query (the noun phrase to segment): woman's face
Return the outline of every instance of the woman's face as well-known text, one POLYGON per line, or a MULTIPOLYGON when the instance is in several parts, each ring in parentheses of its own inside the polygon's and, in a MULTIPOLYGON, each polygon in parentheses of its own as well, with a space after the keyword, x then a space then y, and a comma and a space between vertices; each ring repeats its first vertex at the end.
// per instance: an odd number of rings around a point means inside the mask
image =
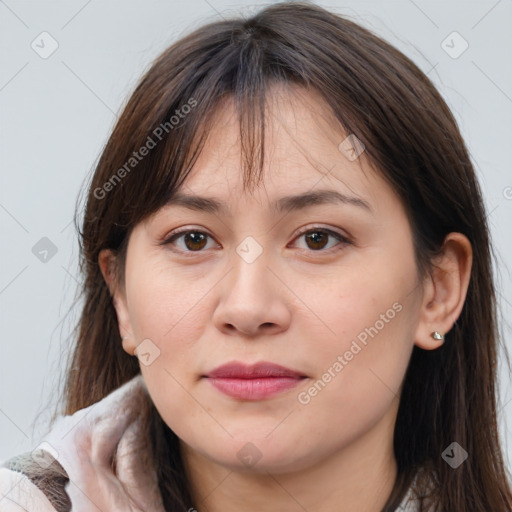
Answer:
POLYGON ((337 129, 328 109, 315 94, 296 88, 275 88, 268 114, 264 183, 251 194, 242 192, 238 119, 231 103, 224 102, 203 151, 180 193, 216 200, 222 206, 217 209, 170 204, 134 228, 127 248, 124 291, 115 300, 125 351, 139 355, 142 374, 159 413, 189 451, 227 467, 277 473, 309 467, 335 453, 358 446, 362 450, 391 443, 400 389, 418 328, 422 291, 415 263, 411 229, 403 206, 390 186, 371 169, 363 154, 347 152, 346 134, 337 129), (246 380, 208 377, 215 368, 230 362, 250 364, 267 361, 294 371, 294 376, 246 380), (317 202, 288 198, 319 193, 317 202), (190 231, 166 243, 178 229, 190 231))

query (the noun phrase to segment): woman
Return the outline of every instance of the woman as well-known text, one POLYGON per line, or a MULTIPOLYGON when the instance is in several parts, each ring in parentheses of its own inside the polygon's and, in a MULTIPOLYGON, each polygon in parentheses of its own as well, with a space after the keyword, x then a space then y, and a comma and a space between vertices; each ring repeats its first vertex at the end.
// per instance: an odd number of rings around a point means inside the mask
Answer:
POLYGON ((498 341, 488 228, 481 194, 467 150, 450 110, 426 76, 403 54, 362 27, 313 4, 292 2, 268 7, 250 18, 210 23, 174 44, 158 58, 131 96, 103 152, 91 182, 81 231, 84 306, 66 388, 64 413, 34 452, 7 461, 2 471, 0 510, 121 510, 216 511, 220 510, 339 511, 510 511, 512 496, 498 438, 495 388, 498 341))

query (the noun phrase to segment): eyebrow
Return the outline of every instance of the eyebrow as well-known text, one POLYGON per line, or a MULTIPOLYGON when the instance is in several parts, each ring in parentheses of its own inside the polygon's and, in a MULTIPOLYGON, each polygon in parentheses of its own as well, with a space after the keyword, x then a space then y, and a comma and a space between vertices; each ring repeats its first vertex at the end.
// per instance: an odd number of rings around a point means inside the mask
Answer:
MULTIPOLYGON (((315 205, 336 204, 350 205, 359 207, 372 213, 372 210, 368 202, 358 197, 348 195, 332 190, 326 189, 305 192, 297 195, 291 195, 283 197, 271 204, 271 208, 280 213, 288 213, 292 211, 299 211, 315 205)), ((178 192, 168 200, 166 206, 181 206, 196 211, 226 215, 228 212, 227 204, 213 197, 204 197, 178 192)))

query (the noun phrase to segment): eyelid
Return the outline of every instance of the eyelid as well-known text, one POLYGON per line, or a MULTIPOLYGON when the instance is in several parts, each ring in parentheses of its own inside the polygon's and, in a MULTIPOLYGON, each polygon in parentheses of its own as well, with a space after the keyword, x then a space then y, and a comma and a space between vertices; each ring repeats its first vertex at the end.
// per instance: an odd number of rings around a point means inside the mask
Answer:
MULTIPOLYGON (((332 229, 318 225, 309 225, 293 235, 293 242, 301 236, 309 232, 320 231, 324 232, 339 240, 339 244, 325 250, 318 250, 318 251, 303 249, 303 250, 311 253, 330 254, 340 249, 339 245, 352 245, 353 243, 350 236, 345 234, 340 233, 332 229)), ((193 232, 194 233, 201 233, 215 240, 213 236, 202 228, 186 227, 178 228, 165 237, 158 245, 171 245, 171 243, 182 235, 193 232)), ((190 251, 176 250, 176 252, 189 256, 206 252, 205 250, 197 251, 190 251)))
POLYGON ((326 227, 319 225, 314 225, 312 226, 308 226, 301 230, 297 232, 294 236, 294 241, 298 237, 302 235, 311 231, 315 231, 316 230, 325 232, 336 237, 345 242, 350 242, 350 238, 347 234, 343 234, 338 232, 331 228, 326 227))
MULTIPOLYGON (((178 228, 169 234, 165 236, 163 240, 159 242, 159 245, 171 245, 171 243, 182 235, 189 233, 199 233, 204 234, 214 240, 213 236, 202 228, 186 227, 178 228)), ((178 250, 181 254, 186 253, 192 254, 196 253, 198 254, 205 251, 186 251, 178 250)))

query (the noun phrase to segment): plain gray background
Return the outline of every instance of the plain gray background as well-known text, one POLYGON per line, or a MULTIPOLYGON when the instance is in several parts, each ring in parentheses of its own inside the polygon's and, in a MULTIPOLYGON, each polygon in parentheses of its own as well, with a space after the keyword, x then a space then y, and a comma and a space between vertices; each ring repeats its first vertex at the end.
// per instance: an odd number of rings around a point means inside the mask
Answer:
MULTIPOLYGON (((250 13, 272 2, 256 2, 216 0, 161 1, 109 0, 26 1, 0 0, 0 163, 1 167, 0 226, 2 235, 0 281, 1 346, 0 367, 0 460, 35 447, 44 431, 49 411, 57 396, 56 391, 78 306, 65 318, 73 302, 77 276, 77 242, 72 221, 78 192, 91 172, 116 118, 116 114, 153 58, 176 39, 204 23, 239 12, 250 13), (59 46, 49 57, 52 44, 59 46)), ((510 351, 512 331, 506 320, 512 314, 511 258, 512 184, 511 159, 512 131, 512 1, 346 1, 315 2, 352 18, 391 42, 412 59, 432 79, 452 109, 467 142, 483 188, 499 264, 498 286, 503 318, 500 324, 510 351)), ((506 366, 500 366, 500 428, 508 466, 512 468, 512 400, 511 379, 506 366)))

